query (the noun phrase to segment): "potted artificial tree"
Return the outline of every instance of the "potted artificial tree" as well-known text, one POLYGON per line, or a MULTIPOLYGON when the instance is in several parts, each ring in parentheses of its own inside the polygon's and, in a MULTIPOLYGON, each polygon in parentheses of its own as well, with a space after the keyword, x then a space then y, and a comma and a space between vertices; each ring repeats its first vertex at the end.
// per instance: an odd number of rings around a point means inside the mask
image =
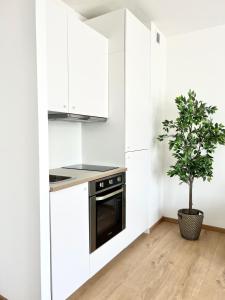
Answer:
POLYGON ((158 140, 162 141, 167 138, 169 142, 169 148, 172 152, 172 155, 176 160, 174 165, 172 165, 167 173, 171 177, 178 176, 181 182, 189 185, 189 208, 180 209, 178 212, 178 220, 181 236, 189 240, 194 240, 198 239, 200 234, 204 215, 202 211, 197 209, 193 209, 192 194, 193 184, 196 178, 201 178, 210 181, 213 176, 213 155, 218 144, 225 145, 225 127, 221 124, 213 122, 212 117, 218 108, 214 106, 207 106, 204 102, 196 100, 196 94, 193 90, 188 92, 188 97, 180 96, 175 99, 178 112, 178 117, 173 121, 166 120, 162 122, 163 126, 164 134, 158 136, 158 140))

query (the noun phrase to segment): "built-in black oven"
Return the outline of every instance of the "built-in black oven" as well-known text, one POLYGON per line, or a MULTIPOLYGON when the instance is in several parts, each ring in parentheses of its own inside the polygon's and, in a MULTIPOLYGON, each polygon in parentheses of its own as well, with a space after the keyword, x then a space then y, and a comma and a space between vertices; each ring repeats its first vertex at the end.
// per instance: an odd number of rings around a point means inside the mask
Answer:
POLYGON ((89 210, 90 238, 90 253, 94 251, 109 240, 120 232, 125 228, 126 191, 125 178, 125 173, 121 173, 115 175, 103 178, 99 180, 93 181, 89 183, 89 210))

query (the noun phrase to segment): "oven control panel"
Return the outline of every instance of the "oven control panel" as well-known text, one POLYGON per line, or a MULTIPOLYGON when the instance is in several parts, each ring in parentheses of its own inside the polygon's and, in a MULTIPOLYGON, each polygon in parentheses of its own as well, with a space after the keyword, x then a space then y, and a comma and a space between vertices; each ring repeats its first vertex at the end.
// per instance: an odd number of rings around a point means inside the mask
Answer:
POLYGON ((122 183, 123 182, 122 175, 117 175, 119 176, 115 176, 109 179, 105 179, 100 181, 96 183, 96 192, 100 191, 106 188, 115 186, 122 183))
POLYGON ((93 182, 90 182, 89 188, 90 194, 94 194, 109 188, 111 188, 115 187, 119 185, 125 184, 125 173, 121 173, 114 175, 97 180, 93 182))

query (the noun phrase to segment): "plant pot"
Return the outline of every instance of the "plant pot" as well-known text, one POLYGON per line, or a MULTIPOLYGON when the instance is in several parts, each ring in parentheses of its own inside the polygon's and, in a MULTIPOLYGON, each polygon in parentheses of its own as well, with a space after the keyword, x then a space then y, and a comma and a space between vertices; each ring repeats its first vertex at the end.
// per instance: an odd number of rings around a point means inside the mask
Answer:
POLYGON ((198 240, 200 235, 204 214, 202 211, 196 209, 192 209, 190 212, 189 209, 181 209, 179 210, 178 211, 178 220, 180 231, 182 237, 188 240, 198 240))

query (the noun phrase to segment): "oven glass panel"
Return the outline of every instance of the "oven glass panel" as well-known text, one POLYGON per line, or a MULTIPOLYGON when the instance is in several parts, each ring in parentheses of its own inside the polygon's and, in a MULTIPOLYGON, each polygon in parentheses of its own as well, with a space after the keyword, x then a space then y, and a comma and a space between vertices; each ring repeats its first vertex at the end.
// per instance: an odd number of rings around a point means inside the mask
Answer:
POLYGON ((96 244, 97 248, 113 237, 118 233, 123 230, 123 223, 122 216, 123 210, 122 203, 123 195, 124 194, 120 193, 107 199, 106 200, 96 201, 96 244))

